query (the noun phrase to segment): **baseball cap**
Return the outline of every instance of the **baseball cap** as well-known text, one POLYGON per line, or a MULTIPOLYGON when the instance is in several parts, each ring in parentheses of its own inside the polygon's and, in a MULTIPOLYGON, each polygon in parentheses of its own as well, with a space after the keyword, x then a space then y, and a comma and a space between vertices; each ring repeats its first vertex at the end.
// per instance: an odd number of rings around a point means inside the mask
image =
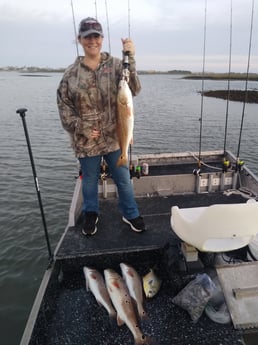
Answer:
POLYGON ((84 38, 92 34, 98 34, 102 36, 103 38, 103 32, 101 24, 95 19, 90 17, 88 17, 82 20, 81 21, 79 25, 79 36, 84 37, 84 38))

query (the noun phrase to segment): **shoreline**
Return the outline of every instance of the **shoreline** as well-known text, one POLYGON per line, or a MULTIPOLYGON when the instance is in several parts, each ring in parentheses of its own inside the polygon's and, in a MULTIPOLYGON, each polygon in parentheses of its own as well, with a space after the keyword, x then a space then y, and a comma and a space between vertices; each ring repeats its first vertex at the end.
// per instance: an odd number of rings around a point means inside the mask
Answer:
POLYGON ((246 90, 210 90, 206 91, 201 91, 200 94, 208 97, 213 97, 222 99, 226 100, 228 99, 231 101, 243 102, 250 103, 258 103, 258 91, 250 90, 244 91, 246 90))

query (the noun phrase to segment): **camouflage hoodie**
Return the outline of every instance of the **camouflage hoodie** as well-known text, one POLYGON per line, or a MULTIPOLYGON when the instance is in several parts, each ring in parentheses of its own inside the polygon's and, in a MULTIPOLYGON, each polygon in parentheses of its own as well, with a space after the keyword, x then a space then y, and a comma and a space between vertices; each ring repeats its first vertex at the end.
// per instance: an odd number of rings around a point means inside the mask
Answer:
MULTIPOLYGON (((101 62, 95 71, 91 69, 83 63, 83 57, 78 57, 74 63, 68 67, 64 74, 57 91, 57 102, 60 116, 63 127, 70 134, 72 146, 75 152, 76 157, 81 158, 88 156, 102 155, 117 150, 119 147, 116 130, 117 116, 117 100, 118 85, 122 72, 122 61, 109 55, 108 53, 101 53, 101 62), (100 138, 90 138, 91 129, 99 129, 101 133, 100 138)), ((133 57, 129 57, 130 69, 130 80, 129 85, 133 95, 137 95, 141 88, 139 79, 135 70, 135 61, 133 57)))

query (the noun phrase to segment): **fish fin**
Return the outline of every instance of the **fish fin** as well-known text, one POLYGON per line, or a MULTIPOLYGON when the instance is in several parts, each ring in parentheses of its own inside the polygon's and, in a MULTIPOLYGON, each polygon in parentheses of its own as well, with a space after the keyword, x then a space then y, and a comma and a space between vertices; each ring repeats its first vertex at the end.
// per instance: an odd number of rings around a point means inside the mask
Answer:
POLYGON ((131 106, 127 104, 126 107, 127 116, 129 117, 133 116, 133 106, 131 106))
POLYGON ((97 299, 96 298, 97 304, 101 307, 102 307, 102 303, 97 299))
POLYGON ((125 166, 128 165, 128 160, 127 156, 125 156, 121 155, 117 161, 117 167, 125 166))
POLYGON ((118 326, 122 326, 124 323, 124 321, 120 318, 118 314, 117 315, 117 324, 118 326))
POLYGON ((85 279, 86 287, 86 291, 89 291, 89 282, 87 278, 87 274, 86 273, 87 268, 86 265, 83 269, 83 271, 85 279))

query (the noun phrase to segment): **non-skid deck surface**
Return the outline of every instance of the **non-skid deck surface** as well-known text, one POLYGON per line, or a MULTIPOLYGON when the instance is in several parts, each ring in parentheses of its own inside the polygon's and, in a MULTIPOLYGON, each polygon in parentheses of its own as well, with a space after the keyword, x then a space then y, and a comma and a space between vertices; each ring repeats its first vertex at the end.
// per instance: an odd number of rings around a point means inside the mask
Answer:
POLYGON ((137 198, 139 209, 144 219, 147 230, 141 233, 137 233, 131 230, 129 226, 122 221, 122 217, 118 210, 118 203, 117 199, 104 200, 100 202, 100 210, 98 226, 98 232, 93 236, 84 236, 81 232, 81 225, 69 228, 56 255, 57 259, 73 258, 86 255, 96 255, 99 253, 110 253, 122 251, 138 251, 164 247, 169 241, 173 241, 175 237, 172 232, 170 224, 171 208, 174 204, 180 207, 189 207, 206 206, 218 203, 237 203, 247 201, 239 195, 224 196, 221 192, 206 194, 198 194, 163 197, 151 197, 137 198))
MULTIPOLYGON (((47 345, 134 345, 132 334, 125 325, 119 327, 115 324, 111 327, 106 310, 98 305, 95 299, 91 293, 86 291, 84 282, 82 287, 74 285, 72 280, 69 280, 66 286, 63 286, 57 302, 57 308, 50 325, 47 330, 47 345)), ((241 332, 234 330, 232 325, 223 325, 217 324, 209 320, 204 313, 197 323, 193 323, 187 313, 172 303, 172 299, 175 293, 175 287, 165 280, 163 280, 162 286, 158 294, 152 299, 145 301, 145 308, 149 318, 146 322, 140 324, 142 331, 147 335, 156 340, 152 345, 217 345, 221 344, 226 345, 237 345, 242 344, 241 339, 241 332)), ((74 281, 84 281, 83 278, 74 281)))

